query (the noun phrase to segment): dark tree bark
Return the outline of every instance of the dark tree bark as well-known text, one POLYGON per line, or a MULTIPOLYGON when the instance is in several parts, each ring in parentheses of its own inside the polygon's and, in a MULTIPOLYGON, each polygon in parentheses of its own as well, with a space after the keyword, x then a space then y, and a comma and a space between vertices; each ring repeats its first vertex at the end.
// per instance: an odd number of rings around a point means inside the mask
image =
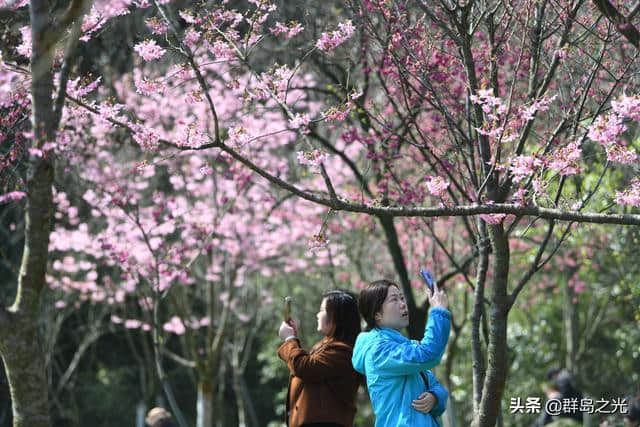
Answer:
POLYGON ((487 353, 487 366, 480 404, 479 412, 475 412, 473 426, 494 426, 500 415, 501 402, 507 375, 507 320, 509 309, 507 290, 509 267, 509 249, 508 240, 502 224, 488 226, 489 235, 492 249, 491 266, 493 274, 490 284, 490 297, 491 305, 488 311, 489 319, 489 339, 487 353))
POLYGON ((609 0, 593 0, 593 2, 605 18, 611 22, 619 33, 623 35, 630 43, 638 49, 640 49, 640 31, 633 25, 631 21, 633 17, 638 11, 640 7, 640 2, 631 13, 629 17, 625 17, 609 0))
MULTIPOLYGON (((55 166, 53 155, 45 154, 41 156, 32 156, 29 161, 26 183, 25 239, 15 299, 10 308, 0 307, 0 351, 10 389, 14 427, 50 427, 47 379, 45 369, 45 361, 38 332, 41 294, 45 286, 45 276, 48 258, 48 247, 53 218, 52 187, 55 166)), ((82 1, 74 1, 60 22, 54 25, 51 10, 52 5, 47 0, 31 0, 30 5, 31 33, 32 37, 31 80, 32 122, 34 134, 33 147, 42 149, 46 142, 53 141, 60 117, 56 112, 53 100, 53 61, 55 45, 68 23, 79 19, 86 3, 82 1)), ((71 37, 65 56, 60 91, 64 94, 66 79, 69 71, 68 60, 77 40, 71 37)))

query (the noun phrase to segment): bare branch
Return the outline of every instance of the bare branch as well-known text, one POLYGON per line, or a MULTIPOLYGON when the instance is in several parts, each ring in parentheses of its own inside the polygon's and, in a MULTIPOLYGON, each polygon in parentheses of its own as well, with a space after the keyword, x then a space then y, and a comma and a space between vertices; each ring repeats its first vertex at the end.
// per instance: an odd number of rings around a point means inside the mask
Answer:
POLYGON ((437 24, 439 28, 453 40, 454 40, 457 45, 461 45, 461 41, 457 34, 453 32, 450 25, 444 22, 437 17, 432 11, 429 5, 425 4, 422 0, 417 0, 416 3, 431 20, 437 24))
POLYGON ((60 72, 60 80, 58 92, 56 99, 54 114, 54 122, 56 125, 60 122, 66 94, 66 90, 70 72, 76 59, 75 50, 82 32, 82 22, 83 10, 74 22, 64 55, 64 62, 60 72))
POLYGON ((640 1, 638 1, 638 2, 634 8, 630 13, 627 18, 630 22, 640 11, 640 1))
MULTIPOLYGON (((303 199, 331 208, 336 211, 343 211, 365 213, 380 217, 433 217, 468 216, 501 213, 519 216, 534 216, 546 219, 572 222, 629 225, 640 225, 640 214, 588 213, 558 209, 504 203, 430 207, 407 207, 397 206, 385 207, 353 202, 340 198, 333 200, 304 190, 270 173, 222 142, 214 142, 197 147, 190 147, 179 145, 171 141, 161 140, 161 144, 184 151, 198 151, 213 148, 219 148, 226 152, 241 163, 271 183, 303 199)), ((133 129, 121 122, 110 119, 109 121, 122 127, 133 133, 133 129)), ((99 112, 78 100, 73 100, 79 105, 95 113, 99 112)))
POLYGON ((326 170, 323 164, 320 165, 320 170, 331 199, 333 201, 337 201, 338 199, 334 188, 330 178, 326 171, 326 170))
POLYGON ((84 337, 67 368, 61 378, 56 387, 56 394, 60 394, 71 378, 79 364, 82 357, 88 349, 103 333, 94 327, 89 334, 84 337))
POLYGON ((545 250, 552 236, 555 225, 555 221, 550 221, 547 232, 543 241, 539 247, 535 257, 527 271, 519 281, 515 289, 509 297, 508 310, 513 306, 518 295, 524 287, 538 270, 542 267, 540 261, 545 250))
POLYGON ((626 18, 609 0, 592 0, 594 4, 607 19, 613 24, 620 34, 621 34, 634 46, 638 49, 640 49, 640 33, 636 27, 630 22, 632 17, 638 12, 640 5, 637 5, 630 15, 630 18, 626 18))
POLYGON ((170 359, 182 366, 192 369, 196 367, 196 363, 190 360, 188 360, 176 354, 164 347, 162 350, 163 354, 169 358, 170 359))

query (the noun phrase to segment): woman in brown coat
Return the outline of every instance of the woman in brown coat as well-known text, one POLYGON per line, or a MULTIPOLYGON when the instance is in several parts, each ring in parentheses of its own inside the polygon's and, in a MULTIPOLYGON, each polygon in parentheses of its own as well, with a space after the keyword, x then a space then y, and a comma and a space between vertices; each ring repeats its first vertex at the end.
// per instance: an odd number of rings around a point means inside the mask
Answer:
POLYGON ((284 341, 278 350, 279 357, 286 362, 290 372, 289 386, 286 405, 288 427, 351 427, 356 413, 355 401, 358 387, 363 377, 353 369, 351 362, 353 346, 360 329, 360 318, 355 297, 350 293, 339 290, 329 292, 324 295, 317 317, 318 324, 317 329, 324 337, 307 352, 301 346, 297 336, 296 322, 282 322, 279 331, 279 337, 284 341))

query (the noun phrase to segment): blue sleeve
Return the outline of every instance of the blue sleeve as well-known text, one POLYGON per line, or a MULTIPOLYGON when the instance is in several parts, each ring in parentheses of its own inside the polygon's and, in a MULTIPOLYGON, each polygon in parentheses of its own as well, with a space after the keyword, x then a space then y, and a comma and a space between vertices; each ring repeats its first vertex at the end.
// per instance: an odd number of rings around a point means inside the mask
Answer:
POLYGON ((411 340, 401 343, 386 341, 380 342, 372 352, 371 361, 380 375, 394 376, 415 374, 430 369, 438 364, 443 356, 450 332, 450 311, 440 308, 431 308, 423 339, 419 342, 411 340))
POLYGON ((437 398, 437 402, 430 412, 434 417, 438 417, 442 415, 445 411, 449 393, 445 387, 440 384, 434 374, 427 370, 427 374, 429 381, 430 388, 426 391, 433 393, 437 398))

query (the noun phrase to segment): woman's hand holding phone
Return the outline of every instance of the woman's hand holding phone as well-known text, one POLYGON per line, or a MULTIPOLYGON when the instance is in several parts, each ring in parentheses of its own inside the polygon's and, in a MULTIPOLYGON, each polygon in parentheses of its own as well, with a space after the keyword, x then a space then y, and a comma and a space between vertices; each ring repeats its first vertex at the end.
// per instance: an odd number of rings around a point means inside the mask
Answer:
POLYGON ((291 316, 291 297, 287 296, 284 300, 283 311, 283 321, 279 329, 278 334, 280 338, 284 340, 288 338, 297 336, 297 325, 291 316))
POLYGON ((436 281, 433 278, 429 271, 425 269, 421 269, 420 272, 423 279, 428 289, 428 299, 431 307, 438 307, 448 309, 448 299, 446 294, 444 290, 439 288, 436 281))

